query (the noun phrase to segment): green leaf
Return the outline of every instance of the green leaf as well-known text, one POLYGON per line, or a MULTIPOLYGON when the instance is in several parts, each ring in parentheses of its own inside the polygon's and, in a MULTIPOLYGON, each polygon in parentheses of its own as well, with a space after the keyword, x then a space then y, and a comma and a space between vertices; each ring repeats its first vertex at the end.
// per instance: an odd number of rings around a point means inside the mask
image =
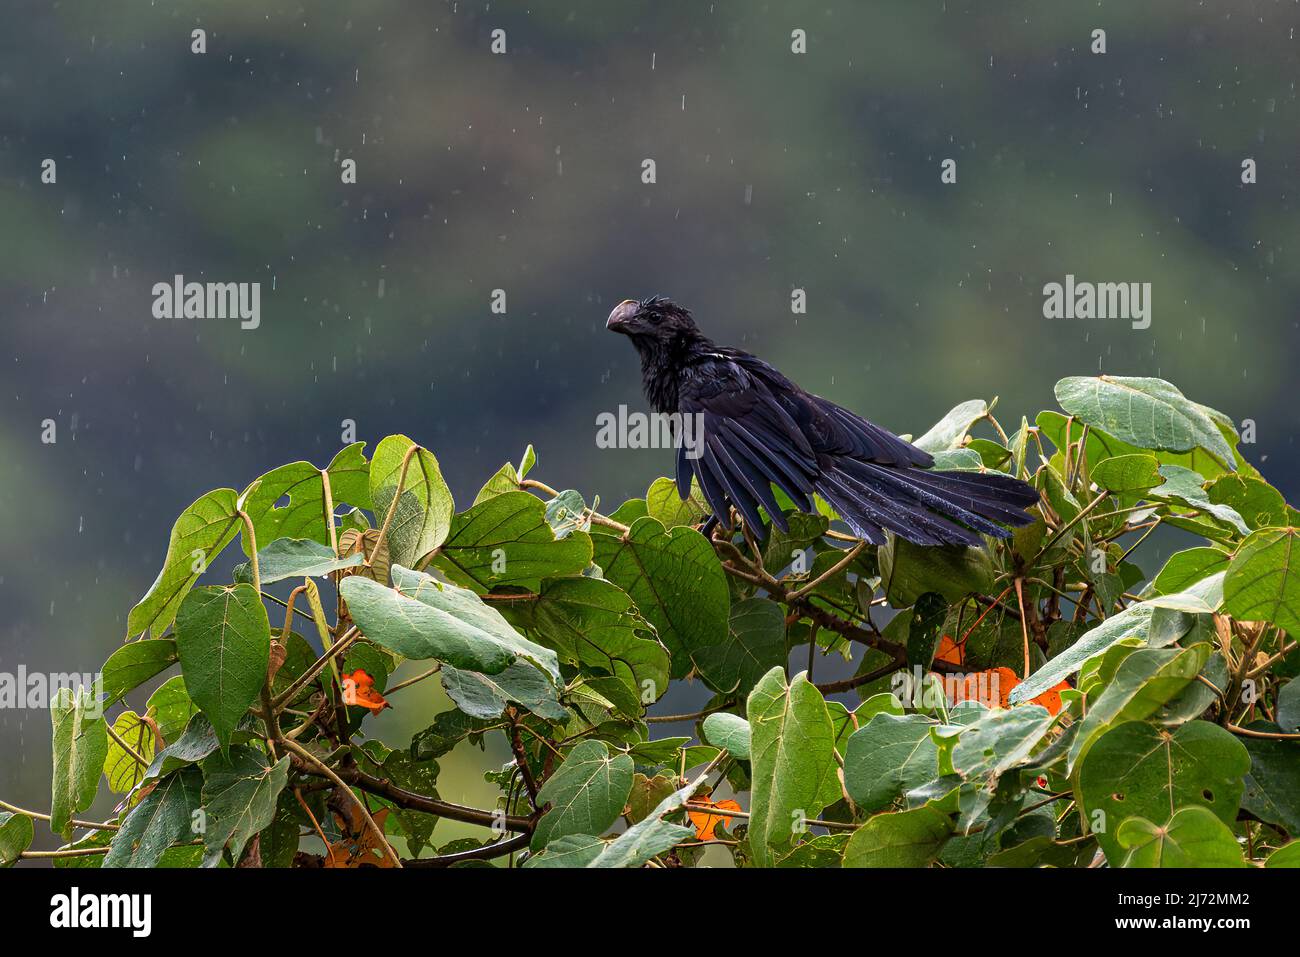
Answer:
POLYGON ((1300 868, 1300 840, 1293 840, 1272 852, 1266 860, 1265 866, 1269 868, 1300 868))
MULTIPOLYGON (((208 718, 203 713, 195 713, 179 738, 155 754, 145 776, 149 778, 162 777, 184 766, 197 763, 218 750, 220 744, 208 718)), ((249 722, 256 720, 249 717, 249 722)))
POLYGON ((440 673, 445 691, 455 704, 465 713, 478 718, 500 717, 509 703, 517 703, 542 718, 554 721, 564 721, 570 714, 558 701, 555 685, 547 674, 525 661, 517 659, 502 672, 492 675, 458 669, 445 664, 440 673))
POLYGON ((1163 484, 1151 490, 1150 497, 1157 499, 1172 500, 1207 514, 1226 525, 1230 525, 1243 535, 1248 534, 1250 530, 1240 515, 1230 506, 1213 504, 1204 490, 1205 480, 1199 473, 1177 465, 1162 465, 1159 471, 1164 480, 1163 484))
POLYGON ((141 640, 124 645, 116 650, 102 668, 103 691, 106 695, 104 706, 110 707, 128 693, 177 662, 178 655, 175 641, 171 638, 141 640))
POLYGON ((1137 868, 1239 868, 1245 866, 1241 849, 1231 829, 1210 811, 1197 805, 1179 808, 1162 828, 1143 817, 1129 817, 1120 824, 1116 836, 1118 843, 1128 851, 1122 866, 1137 868))
POLYGON ((501 603, 504 614, 526 630, 539 642, 553 649, 566 664, 581 667, 588 673, 616 676, 625 684, 637 702, 636 712, 629 717, 640 717, 643 701, 656 701, 669 687, 669 655, 655 637, 653 627, 641 616, 624 590, 604 579, 584 577, 544 579, 535 600, 501 603))
POLYGON ((570 835, 554 840, 541 852, 530 856, 523 866, 527 868, 583 868, 591 866, 605 847, 607 843, 598 837, 583 835, 570 835))
POLYGON ((607 745, 599 740, 588 739, 577 744, 540 790, 537 798, 539 806, 550 803, 551 807, 539 821, 531 841, 533 849, 540 849, 556 838, 584 834, 601 834, 613 824, 621 814, 631 792, 634 768, 632 758, 624 754, 612 755, 607 745))
POLYGON ((199 819, 195 813, 203 804, 201 796, 203 777, 198 768, 187 767, 159 781, 130 812, 112 839, 109 851, 103 863, 103 867, 129 867, 150 868, 156 866, 169 846, 197 835, 195 828, 199 819))
POLYGON ((471 717, 456 709, 438 713, 429 726, 413 736, 410 751, 417 760, 435 759, 449 753, 463 741, 481 744, 484 730, 492 726, 495 722, 471 717))
MULTIPOLYGON (((392 563, 409 566, 445 542, 450 531, 454 506, 453 498, 441 474, 437 460, 428 449, 420 448, 411 454, 400 496, 386 537, 392 563)), ((395 498, 402 475, 403 462, 415 443, 403 434, 386 437, 376 447, 369 471, 369 488, 377 520, 383 522, 395 498)))
POLYGON ((1126 639, 1137 639, 1151 647, 1164 647, 1184 637, 1196 623, 1200 614, 1216 611, 1222 602, 1222 578, 1212 575, 1176 594, 1160 596, 1131 606, 1099 623, 1012 690, 1009 698, 1010 704, 1017 704, 1038 696, 1081 668, 1087 661, 1126 639))
POLYGON ((776 666, 763 677, 748 698, 747 713, 751 729, 752 793, 748 835, 751 857, 757 866, 767 867, 793 847, 796 817, 815 818, 821 811, 826 776, 835 774, 834 729, 823 697, 802 672, 787 686, 783 669, 776 666))
POLYGON ((50 704, 53 733, 53 772, 50 829, 68 839, 72 835, 72 817, 90 806, 96 795, 99 779, 108 750, 108 739, 102 710, 90 691, 79 689, 75 694, 69 687, 60 687, 50 704))
MULTIPOLYGON (((1099 463, 1109 457, 1132 454, 1153 454, 1161 464, 1174 464, 1190 468, 1209 479, 1231 473, 1231 467, 1222 465, 1209 453, 1198 447, 1186 452, 1165 451, 1144 449, 1120 440, 1096 427, 1088 430, 1086 445, 1086 457, 1090 472, 1099 463)), ((1048 439, 1057 450, 1064 448, 1068 418, 1057 412, 1046 410, 1037 415, 1036 422, 1042 436, 1048 439)), ((1078 442, 1084 426, 1075 419, 1070 432, 1071 442, 1078 442)), ((1230 426, 1220 424, 1219 431, 1231 445, 1236 439, 1230 426)), ((1052 456, 1051 463, 1055 470, 1063 466, 1062 452, 1058 451, 1052 456)), ((1234 455, 1237 468, 1251 469, 1238 455, 1234 455)))
POLYGON ((256 833, 271 824, 275 816, 277 800, 287 781, 290 757, 286 755, 273 765, 268 764, 264 755, 253 747, 235 746, 226 753, 218 753, 204 760, 202 798, 207 817, 204 835, 203 867, 213 867, 220 863, 223 849, 229 849, 232 860, 238 862, 247 841, 256 833))
POLYGON ((1118 668, 1112 681, 1095 700, 1090 700, 1086 715, 1069 751, 1069 763, 1072 767, 1106 728, 1123 722, 1146 719, 1182 692, 1198 675, 1208 660, 1212 649, 1209 643, 1201 642, 1187 648, 1141 649, 1128 656, 1118 668))
POLYGON ((961 546, 924 546, 916 545, 891 535, 887 544, 879 548, 880 572, 889 601, 895 608, 913 605, 923 593, 936 592, 951 602, 956 602, 971 594, 985 594, 992 591, 993 569, 990 554, 984 548, 961 546))
POLYGON ((592 557, 592 536, 577 530, 558 540, 546 518, 546 504, 528 492, 514 491, 497 495, 456 516, 434 562, 455 582, 482 592, 509 585, 535 590, 543 578, 579 574, 590 565, 592 557))
POLYGON ((0 812, 0 868, 12 867, 21 858, 21 854, 29 848, 34 837, 34 828, 32 819, 24 815, 7 812, 0 812))
POLYGON ((834 833, 807 838, 795 846, 792 851, 777 861, 776 867, 784 868, 833 868, 841 866, 845 848, 850 835, 843 832, 834 833))
POLYGON ((587 506, 581 494, 577 490, 570 489, 559 492, 555 497, 544 503, 544 515, 557 541, 566 538, 575 531, 588 531, 591 523, 586 514, 587 506))
MULTIPOLYGON (((801 566, 809 579, 815 577, 817 561, 822 555, 813 553, 812 547, 824 537, 829 527, 828 517, 792 511, 787 516, 788 532, 770 526, 768 539, 762 550, 764 564, 773 574, 792 565, 797 557, 801 559, 801 566), (814 567, 808 568, 810 562, 814 567)), ((837 548, 824 553, 832 566, 844 556, 837 548)))
POLYGON ((954 770, 970 780, 988 777, 996 778, 1012 768, 1025 763, 1033 750, 1042 740, 1056 719, 1046 709, 1038 705, 1026 705, 1012 709, 995 709, 984 713, 960 731, 951 753, 951 762, 954 770))
POLYGON ((849 738, 844 758, 844 787, 849 796, 860 809, 871 812, 885 808, 905 792, 928 782, 938 777, 937 746, 930 733, 936 722, 920 714, 897 715, 879 712, 849 738))
POLYGON ((657 774, 653 778, 639 772, 634 774, 632 787, 624 813, 629 824, 635 824, 646 818, 662 801, 677 789, 675 776, 668 774, 657 774))
POLYGON ((246 583, 229 587, 206 587, 194 590, 186 598, 177 614, 176 627, 177 646, 186 688, 195 705, 207 715, 223 747, 229 744, 230 736, 239 720, 265 683, 269 656, 270 637, 269 622, 260 594, 246 583))
POLYGON ((1247 621, 1268 621, 1293 634, 1300 634, 1300 550, 1295 542, 1300 529, 1290 527, 1261 529, 1250 534, 1243 542, 1232 559, 1224 581, 1224 609, 1235 618, 1247 621))
POLYGON ((737 602, 731 607, 727 629, 722 640, 715 644, 694 646, 691 653, 698 674, 709 688, 721 694, 746 695, 771 668, 784 664, 787 657, 785 616, 782 606, 767 598, 756 597, 737 602))
POLYGON ((948 816, 932 806, 924 805, 912 810, 876 815, 853 833, 844 849, 843 866, 854 868, 921 868, 933 863, 952 832, 952 825, 948 816))
POLYGON ((1210 503, 1231 507, 1251 529, 1288 525, 1287 505, 1280 492, 1261 479, 1237 474, 1228 474, 1220 477, 1205 490, 1210 503))
POLYGON ((356 624, 371 641, 411 659, 437 659, 462 669, 490 674, 500 674, 517 657, 524 657, 558 680, 559 671, 556 653, 524 638, 493 608, 486 606, 474 592, 437 581, 428 575, 395 565, 392 569, 394 587, 390 589, 358 575, 345 578, 339 589, 356 624))
POLYGON ((918 447, 930 453, 958 449, 972 426, 986 415, 990 409, 982 398, 963 402, 948 412, 941 420, 922 436, 912 443, 918 447))
POLYGON ((702 726, 703 737, 708 743, 724 749, 738 760, 749 761, 751 754, 751 732, 749 722, 737 715, 724 712, 715 712, 704 719, 702 726))
POLYGON ((198 712, 186 689, 183 676, 177 675, 163 682, 148 699, 146 713, 157 725, 159 737, 165 742, 172 740, 183 732, 193 715, 198 712))
POLYGON ((1165 595, 1179 592, 1216 573, 1226 570, 1230 557, 1228 553, 1214 547, 1195 547, 1173 554, 1152 583, 1152 590, 1157 594, 1165 595))
POLYGON ((477 494, 472 504, 476 506, 493 497, 508 492, 520 490, 520 477, 513 463, 507 462, 487 481, 477 494))
MULTIPOLYGON (((672 678, 684 677, 691 669, 696 651, 711 649, 726 642, 730 601, 725 575, 711 546, 699 532, 687 527, 666 528, 654 518, 644 517, 633 522, 626 536, 594 535, 595 561, 604 571, 605 577, 623 589, 654 628, 671 656, 672 678)), ((715 660, 706 656, 711 665, 715 660)))
POLYGON ((688 497, 684 501, 680 497, 674 479, 662 477, 657 479, 650 485, 646 496, 647 514, 661 522, 664 526, 669 528, 682 525, 696 525, 703 521, 710 511, 709 507, 704 499, 697 480, 693 479, 688 497))
MULTIPOLYGON (((260 583, 264 586, 287 578, 324 576, 334 571, 363 564, 366 558, 361 552, 341 558, 336 555, 330 546, 310 539, 279 538, 258 551, 260 583)), ((245 563, 235 567, 235 580, 251 582, 251 564, 245 563)))
POLYGON ((102 768, 110 789, 115 793, 124 794, 134 789, 145 777, 146 770, 154 756, 155 736, 149 724, 133 711, 125 710, 113 724, 113 731, 145 761, 143 765, 112 738, 108 742, 108 749, 102 768))
MULTIPOLYGON (((244 508, 253 524, 259 547, 280 538, 308 539, 321 543, 330 541, 326 520, 326 506, 322 473, 312 462, 300 461, 281 466, 261 476, 250 488, 244 508)), ((368 484, 370 467, 364 456, 364 441, 344 447, 334 458, 326 469, 329 475, 332 504, 336 507, 344 503, 360 508, 372 508, 368 484)), ((251 546, 244 536, 243 549, 247 555, 251 546)))
POLYGON ((162 634, 175 618, 181 602, 194 584, 216 557, 236 535, 240 522, 237 503, 237 493, 232 489, 218 489, 203 496, 185 510, 173 526, 163 567, 150 589, 129 613, 127 632, 129 638, 147 632, 156 637, 162 634))
MULTIPOLYGON (((300 807, 291 792, 286 791, 280 796, 272 824, 259 833, 259 850, 263 869, 290 869, 300 844, 300 826, 299 821, 300 807)), ((420 850, 412 846, 411 853, 418 854, 420 850)))
POLYGON ((1090 425, 1141 449, 1181 451, 1203 448, 1222 464, 1231 468, 1233 461, 1232 451, 1214 419, 1205 408, 1189 400, 1172 384, 1157 378, 1101 376, 1097 377, 1068 377, 1057 382, 1055 393, 1061 408, 1090 425))
POLYGON ((1235 820, 1243 789, 1243 777, 1250 769, 1250 758, 1242 744, 1230 733, 1209 722, 1198 720, 1187 723, 1172 733, 1140 721, 1126 722, 1107 731, 1093 744, 1078 766, 1076 794, 1085 820, 1092 826, 1103 824, 1096 836, 1109 861, 1117 865, 1124 859, 1124 850, 1114 834, 1120 822, 1131 815, 1164 820, 1173 809, 1189 805, 1204 805, 1226 824, 1235 820))
POLYGON ((1098 487, 1114 492, 1135 492, 1150 489, 1161 484, 1163 479, 1159 471, 1160 463, 1154 456, 1142 454, 1127 454, 1104 459, 1093 468, 1090 477, 1098 487))

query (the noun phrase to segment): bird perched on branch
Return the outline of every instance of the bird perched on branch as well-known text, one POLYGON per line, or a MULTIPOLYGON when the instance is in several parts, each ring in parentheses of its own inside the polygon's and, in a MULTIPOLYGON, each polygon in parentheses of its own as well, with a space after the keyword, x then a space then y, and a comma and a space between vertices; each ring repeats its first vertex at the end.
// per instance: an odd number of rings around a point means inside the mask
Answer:
POLYGON ((772 487, 780 489, 801 511, 812 512, 814 492, 827 502, 858 536, 873 544, 885 543, 884 530, 919 545, 980 544, 980 533, 1006 538, 1010 533, 1005 526, 1027 525, 1033 518, 1024 511, 1039 500, 1035 488, 1000 472, 934 471, 932 455, 826 399, 807 392, 764 361, 741 350, 717 345, 700 332, 688 310, 668 299, 657 296, 643 301, 624 300, 611 311, 605 328, 630 337, 640 356, 645 395, 657 413, 679 415, 697 428, 682 430, 691 440, 678 442, 676 482, 683 500, 696 477, 716 520, 728 521, 733 504, 750 527, 761 533, 760 506, 782 531, 788 528, 772 487))

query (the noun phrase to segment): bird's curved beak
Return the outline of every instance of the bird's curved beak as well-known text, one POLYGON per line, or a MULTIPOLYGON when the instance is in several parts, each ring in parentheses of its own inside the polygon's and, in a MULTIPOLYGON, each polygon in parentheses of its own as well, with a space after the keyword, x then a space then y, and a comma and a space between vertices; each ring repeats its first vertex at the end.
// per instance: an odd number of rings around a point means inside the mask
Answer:
POLYGON ((630 323, 640 309, 640 304, 637 300, 628 299, 619 303, 610 313, 606 323, 606 329, 615 332, 626 333, 630 323))

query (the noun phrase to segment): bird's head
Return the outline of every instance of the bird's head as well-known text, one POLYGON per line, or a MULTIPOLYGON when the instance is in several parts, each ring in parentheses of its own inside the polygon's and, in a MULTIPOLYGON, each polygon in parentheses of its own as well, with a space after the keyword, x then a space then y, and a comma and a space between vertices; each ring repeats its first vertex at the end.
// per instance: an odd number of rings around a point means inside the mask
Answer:
POLYGON ((629 299, 621 302, 611 311, 606 324, 606 329, 626 335, 636 342, 655 342, 666 344, 682 339, 693 339, 699 335, 689 310, 666 298, 656 296, 640 301, 629 299))

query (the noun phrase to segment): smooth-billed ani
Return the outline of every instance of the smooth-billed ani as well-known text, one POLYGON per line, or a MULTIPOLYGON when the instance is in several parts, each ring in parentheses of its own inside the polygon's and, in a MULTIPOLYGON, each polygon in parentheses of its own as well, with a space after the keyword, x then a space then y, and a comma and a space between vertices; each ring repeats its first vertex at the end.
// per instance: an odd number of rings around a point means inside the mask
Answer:
POLYGON ((658 413, 689 415, 700 427, 689 442, 678 443, 676 486, 684 499, 695 475, 716 519, 727 521, 733 504, 751 528, 761 534, 760 505, 780 529, 788 527, 772 489, 774 484, 802 511, 813 511, 812 494, 819 494, 860 537, 877 545, 885 542, 884 529, 918 545, 980 544, 980 533, 1007 538, 1005 525, 1022 526, 1033 520, 1024 510, 1039 502, 1034 487, 999 472, 933 471, 933 456, 842 407, 802 389, 764 361, 741 350, 716 345, 699 331, 689 311, 668 299, 657 296, 643 301, 625 300, 612 310, 605 328, 629 336, 640 355, 645 396, 658 413))

